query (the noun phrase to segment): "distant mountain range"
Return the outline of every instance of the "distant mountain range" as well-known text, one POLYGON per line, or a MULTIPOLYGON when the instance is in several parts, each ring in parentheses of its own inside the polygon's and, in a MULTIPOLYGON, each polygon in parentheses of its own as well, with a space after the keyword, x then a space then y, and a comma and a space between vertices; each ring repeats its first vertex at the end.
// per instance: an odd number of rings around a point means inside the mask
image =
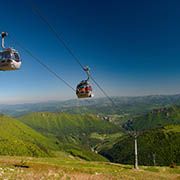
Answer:
POLYGON ((149 96, 127 97, 112 97, 113 101, 115 102, 116 106, 113 106, 110 101, 106 98, 102 98, 83 100, 75 99, 77 100, 58 101, 39 103, 26 104, 8 105, 0 105, 0 113, 5 114, 6 114, 17 117, 26 114, 30 112, 40 112, 45 111, 52 112, 56 112, 81 113, 91 113, 108 115, 117 114, 127 114, 132 115, 145 113, 151 110, 156 108, 167 107, 175 104, 180 105, 180 94, 176 94, 178 95, 155 95, 149 96))

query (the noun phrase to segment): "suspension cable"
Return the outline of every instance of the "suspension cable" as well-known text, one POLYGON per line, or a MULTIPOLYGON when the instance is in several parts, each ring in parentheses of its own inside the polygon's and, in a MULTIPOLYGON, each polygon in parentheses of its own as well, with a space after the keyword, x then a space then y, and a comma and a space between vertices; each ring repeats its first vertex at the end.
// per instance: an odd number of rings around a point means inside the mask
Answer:
POLYGON ((84 67, 81 63, 78 57, 73 53, 72 49, 68 46, 66 41, 63 38, 56 30, 49 22, 45 16, 43 16, 40 10, 35 4, 36 3, 31 2, 33 11, 38 15, 41 19, 49 28, 53 33, 60 43, 63 44, 63 45, 69 53, 76 61, 80 66, 83 70, 84 68, 84 67))
POLYGON ((36 56, 28 49, 23 46, 23 45, 18 42, 13 38, 12 37, 11 35, 10 38, 12 41, 13 41, 22 49, 28 54, 37 62, 42 66, 49 72, 54 76, 65 84, 75 92, 77 91, 66 81, 62 78, 61 77, 61 76, 54 71, 42 61, 36 56))
POLYGON ((99 84, 90 74, 90 77, 92 80, 96 85, 103 93, 116 108, 117 106, 112 98, 109 96, 108 95, 99 84))
MULTIPOLYGON (((47 19, 41 12, 39 8, 37 6, 32 0, 31 3, 30 2, 33 11, 34 11, 36 15, 38 15, 43 22, 49 27, 49 29, 55 36, 57 38, 59 43, 62 44, 69 53, 79 65, 83 70, 84 72, 84 67, 79 59, 74 53, 70 47, 68 46, 67 42, 63 39, 62 34, 61 36, 47 19)), ((113 100, 103 89, 92 76, 91 74, 90 76, 92 80, 96 85, 102 92, 111 102, 114 106, 116 106, 115 102, 113 100)))

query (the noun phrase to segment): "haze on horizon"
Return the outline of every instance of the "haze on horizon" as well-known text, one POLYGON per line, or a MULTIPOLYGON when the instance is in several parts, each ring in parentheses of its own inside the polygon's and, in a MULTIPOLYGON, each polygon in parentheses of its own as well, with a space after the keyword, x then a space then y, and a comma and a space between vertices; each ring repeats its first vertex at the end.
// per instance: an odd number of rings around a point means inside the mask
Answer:
MULTIPOLYGON (((180 23, 179 25, 180 12, 178 9, 180 2, 172 0, 156 0, 149 1, 139 0, 117 1, 115 0, 102 2, 82 0, 76 2, 72 0, 52 1, 47 1, 37 0, 36 3, 40 8, 42 12, 56 29, 68 43, 84 65, 89 65, 91 69, 92 74, 108 94, 110 96, 136 96, 156 94, 178 94, 180 91, 180 85, 179 81, 180 77, 180 57, 179 53, 180 45, 180 23)), ((8 33, 30 50, 46 64, 49 66, 70 84, 74 87, 86 76, 74 60, 63 47, 60 47, 57 40, 48 28, 32 10, 27 2, 18 0, 14 1, 6 0, 6 6, 0 6, 0 14, 1 18, 0 31, 8 31, 8 33)), ((77 97, 71 89, 50 74, 38 64, 15 43, 7 37, 6 42, 6 46, 13 46, 20 52, 23 62, 20 70, 12 72, 0 72, 1 87, 0 104, 11 104, 31 102, 39 102, 53 100, 61 100, 74 99, 77 97)), ((103 96, 99 89, 93 84, 95 97, 101 97, 103 96)), ((0 0, 1 5, 5 2, 0 0)))

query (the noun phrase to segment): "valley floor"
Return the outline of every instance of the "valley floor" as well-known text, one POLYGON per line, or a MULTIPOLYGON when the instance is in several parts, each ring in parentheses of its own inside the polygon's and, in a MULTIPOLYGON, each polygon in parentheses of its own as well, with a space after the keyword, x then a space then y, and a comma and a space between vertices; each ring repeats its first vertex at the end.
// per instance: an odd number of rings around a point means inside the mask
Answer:
POLYGON ((132 166, 128 165, 124 165, 116 164, 105 162, 91 162, 79 160, 72 157, 62 158, 44 158, 18 157, 0 156, 0 179, 9 180, 13 179, 40 180, 52 179, 53 180, 57 179, 68 180, 99 180, 111 180, 122 179, 128 180, 135 179, 142 180, 147 179, 145 180, 158 179, 168 179, 176 180, 180 179, 180 167, 173 168, 165 167, 150 167, 140 166, 140 170, 134 170, 132 166))

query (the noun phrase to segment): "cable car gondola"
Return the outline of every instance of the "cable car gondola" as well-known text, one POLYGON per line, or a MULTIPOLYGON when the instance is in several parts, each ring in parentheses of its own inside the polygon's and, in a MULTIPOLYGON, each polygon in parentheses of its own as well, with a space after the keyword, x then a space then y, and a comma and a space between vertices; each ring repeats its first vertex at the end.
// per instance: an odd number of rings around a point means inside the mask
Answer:
POLYGON ((3 51, 0 52, 0 71, 5 71, 16 70, 20 68, 21 64, 21 60, 19 54, 15 49, 11 48, 5 48, 4 45, 4 39, 7 35, 7 33, 3 32, 1 33, 2 41, 2 47, 3 51))
POLYGON ((90 98, 94 96, 92 93, 92 88, 89 82, 90 74, 89 69, 90 68, 86 67, 84 69, 88 76, 87 80, 84 80, 79 83, 76 88, 76 94, 78 98, 90 98))

